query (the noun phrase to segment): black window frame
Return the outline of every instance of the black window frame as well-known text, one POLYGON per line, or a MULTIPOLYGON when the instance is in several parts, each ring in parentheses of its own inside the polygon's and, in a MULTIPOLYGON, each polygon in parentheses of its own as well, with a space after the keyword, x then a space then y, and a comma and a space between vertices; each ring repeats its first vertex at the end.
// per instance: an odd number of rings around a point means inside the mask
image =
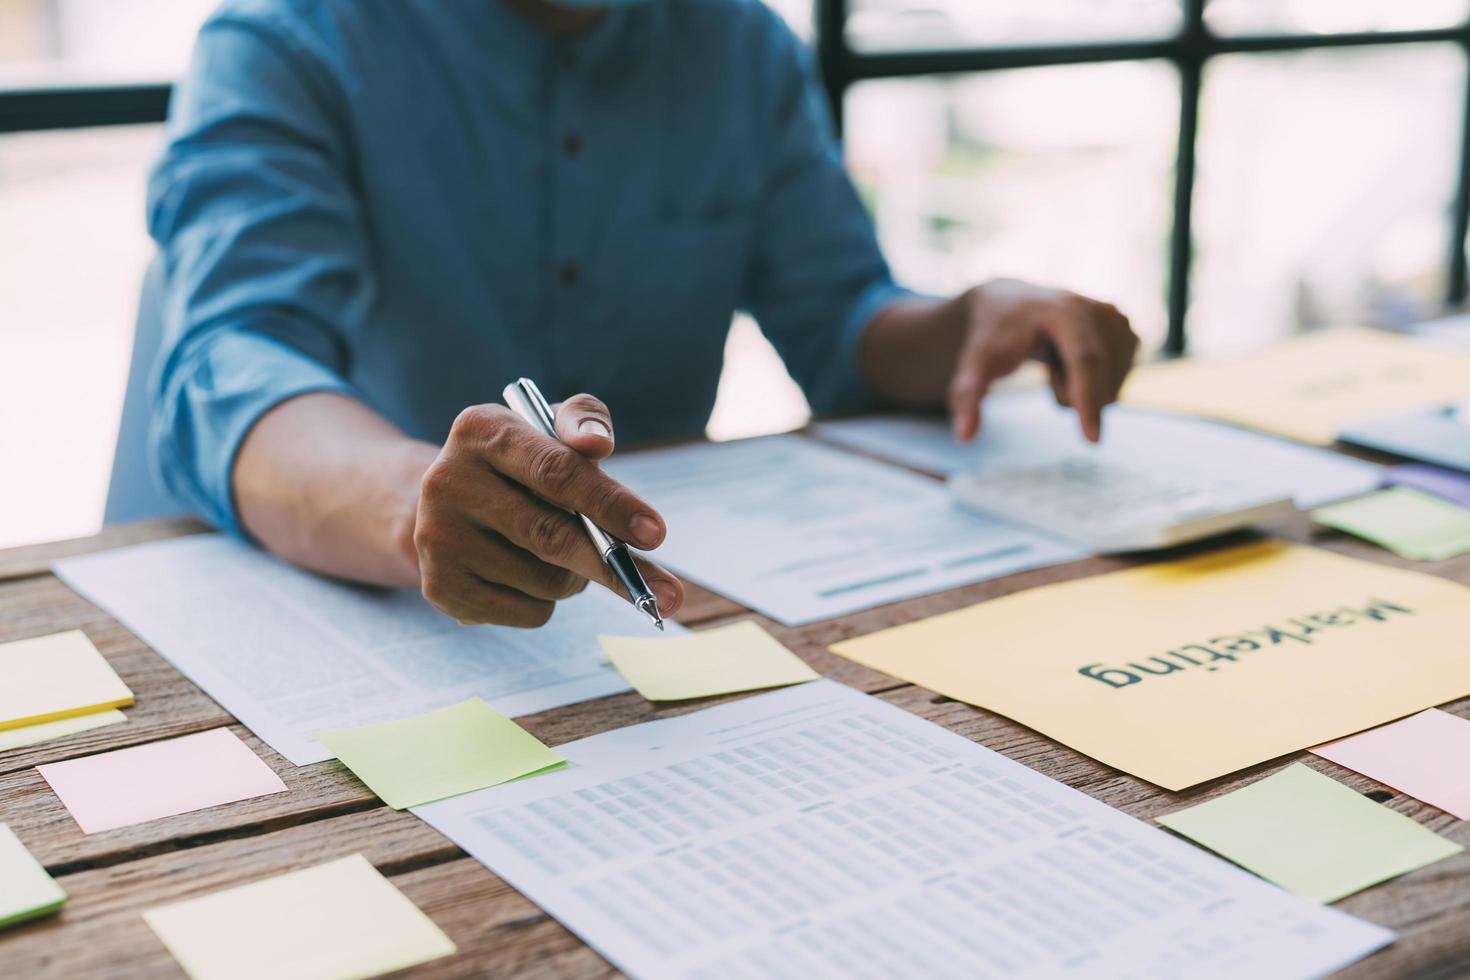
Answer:
MULTIPOLYGON (((1457 176, 1450 201, 1451 234, 1444 304, 1450 308, 1462 306, 1467 296, 1466 238, 1470 231, 1470 19, 1455 26, 1421 30, 1319 34, 1269 34, 1217 35, 1207 28, 1203 14, 1207 0, 1181 0, 1182 21, 1176 33, 1165 37, 1115 41, 892 51, 862 51, 852 48, 847 33, 849 0, 814 0, 816 52, 838 131, 843 129, 845 96, 850 88, 861 81, 1111 62, 1157 60, 1170 62, 1178 72, 1180 100, 1167 286, 1168 328, 1163 350, 1166 355, 1180 355, 1187 349, 1186 321, 1193 242, 1192 225, 1199 104, 1203 69, 1210 59, 1221 55, 1371 47, 1448 42, 1458 46, 1467 64, 1457 176)), ((116 125, 158 123, 165 119, 171 85, 163 83, 0 89, 0 134, 116 125)))
POLYGON ((849 0, 815 0, 817 56, 839 133, 843 130, 845 93, 856 83, 871 80, 1127 61, 1160 60, 1172 63, 1178 72, 1180 101, 1167 287, 1168 328, 1162 352, 1174 357, 1187 350, 1186 320, 1193 244, 1192 217, 1201 79, 1206 62, 1219 55, 1373 47, 1444 42, 1457 44, 1466 62, 1466 87, 1463 97, 1459 166, 1450 202, 1451 233, 1445 294, 1445 307, 1460 307, 1467 294, 1466 237, 1470 230, 1470 19, 1455 26, 1419 30, 1317 34, 1214 34, 1204 20, 1205 0, 1182 0, 1180 29, 1168 37, 1101 42, 893 51, 857 51, 850 45, 846 29, 849 0))

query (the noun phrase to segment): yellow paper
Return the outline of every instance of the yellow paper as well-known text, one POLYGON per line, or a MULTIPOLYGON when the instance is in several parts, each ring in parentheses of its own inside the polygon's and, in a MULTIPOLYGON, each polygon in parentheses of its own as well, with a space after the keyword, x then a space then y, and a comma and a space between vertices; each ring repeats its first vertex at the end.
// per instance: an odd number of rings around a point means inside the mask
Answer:
POLYGON ((62 908, 67 896, 6 824, 0 823, 0 928, 48 914, 62 908))
POLYGON ((1215 360, 1185 360, 1142 366, 1133 373, 1123 392, 1123 402, 1139 406, 1208 416, 1315 444, 1331 444, 1346 424, 1383 414, 1445 404, 1470 395, 1470 354, 1435 349, 1395 335, 1363 329, 1339 329, 1307 335, 1245 357, 1215 360))
POLYGON ((314 980, 372 977, 454 953, 457 949, 443 932, 360 854, 145 912, 143 917, 193 980, 314 980))
POLYGON ((0 731, 0 751, 24 747, 123 722, 127 717, 120 711, 113 708, 87 714, 0 731))
POLYGON ((81 630, 0 644, 0 731, 34 725, 133 704, 132 693, 81 630))
POLYGON ((1368 728, 1470 693, 1470 588, 1441 579, 1282 542, 1264 542, 1017 593, 934 618, 837 644, 833 649, 846 657, 946 695, 998 712, 1110 765, 1175 791, 1290 752, 1368 728))
POLYGON ((674 701, 795 684, 816 679, 820 676, 752 620, 745 620, 731 625, 673 638, 602 636, 600 641, 618 671, 645 698, 656 701, 674 701))

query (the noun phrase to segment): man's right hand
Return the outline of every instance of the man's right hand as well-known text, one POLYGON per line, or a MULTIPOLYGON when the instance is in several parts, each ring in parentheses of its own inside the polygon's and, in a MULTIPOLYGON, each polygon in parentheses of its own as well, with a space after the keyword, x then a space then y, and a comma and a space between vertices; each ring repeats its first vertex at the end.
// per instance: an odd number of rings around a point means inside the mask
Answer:
MULTIPOLYGON (((621 586, 597 553, 573 511, 584 514, 603 529, 643 551, 657 547, 666 535, 664 521, 650 505, 600 470, 596 462, 613 450, 612 425, 607 407, 590 395, 575 395, 556 407, 558 440, 544 436, 505 407, 492 404, 467 408, 455 421, 447 443, 423 476, 413 537, 424 596, 439 610, 466 624, 490 623, 524 627, 542 626, 551 616, 557 600, 573 596, 592 579, 623 595, 621 586)), ((683 588, 677 577, 640 557, 640 568, 666 617, 683 603, 683 588)))

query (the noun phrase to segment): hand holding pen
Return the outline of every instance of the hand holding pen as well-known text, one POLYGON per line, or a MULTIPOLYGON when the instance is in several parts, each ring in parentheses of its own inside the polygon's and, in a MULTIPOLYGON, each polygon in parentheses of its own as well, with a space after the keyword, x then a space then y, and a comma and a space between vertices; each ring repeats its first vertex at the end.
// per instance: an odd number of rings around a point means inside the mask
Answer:
MULTIPOLYGON (((437 459, 424 475, 413 537, 425 596, 440 610, 462 622, 537 627, 549 620, 557 600, 579 593, 590 579, 626 596, 628 586, 594 546, 578 514, 585 514, 598 528, 643 550, 658 547, 666 533, 662 519, 651 505, 601 471, 596 462, 613 451, 611 419, 601 401, 579 394, 560 405, 553 418, 557 439, 500 404, 481 405, 462 411, 437 459)), ((683 602, 683 589, 677 578, 649 560, 628 555, 654 601, 644 603, 667 617, 683 602)))
MULTIPOLYGON (((613 572, 632 603, 648 616, 654 626, 663 632, 664 624, 656 597, 644 579, 635 561, 624 542, 609 534, 591 518, 579 511, 575 515, 581 523, 590 541, 606 566, 613 572)), ((558 439, 555 415, 539 389, 531 379, 522 378, 504 388, 504 396, 509 407, 549 438, 558 439)))

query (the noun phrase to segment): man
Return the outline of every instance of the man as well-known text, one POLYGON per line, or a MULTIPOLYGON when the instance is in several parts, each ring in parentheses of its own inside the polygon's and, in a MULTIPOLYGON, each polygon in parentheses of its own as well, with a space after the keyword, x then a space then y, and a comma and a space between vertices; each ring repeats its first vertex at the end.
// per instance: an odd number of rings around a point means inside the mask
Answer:
MULTIPOLYGON (((867 216, 843 171, 807 53, 776 16, 756 0, 652 0, 591 6, 567 0, 228 0, 201 32, 192 70, 173 100, 167 150, 150 180, 149 223, 165 263, 167 341, 158 376, 151 441, 170 491, 223 529, 248 535, 298 565, 356 581, 420 589, 436 607, 463 622, 537 626, 590 579, 617 587, 567 510, 578 510, 640 549, 656 549, 667 531, 657 509, 599 471, 618 429, 626 441, 697 435, 711 410, 729 321, 737 307, 752 311, 819 413, 870 407, 949 408, 958 438, 974 436, 986 388, 1033 356, 1048 362, 1057 399, 1074 407, 1089 439, 1099 438, 1101 408, 1115 397, 1138 346, 1126 320, 1112 306, 1012 281, 993 281, 945 302, 914 297, 892 284, 867 216), (526 374, 559 399, 558 444, 490 402, 507 382, 526 374)), ((644 572, 666 614, 677 610, 684 592, 675 576, 647 561, 644 572)))

